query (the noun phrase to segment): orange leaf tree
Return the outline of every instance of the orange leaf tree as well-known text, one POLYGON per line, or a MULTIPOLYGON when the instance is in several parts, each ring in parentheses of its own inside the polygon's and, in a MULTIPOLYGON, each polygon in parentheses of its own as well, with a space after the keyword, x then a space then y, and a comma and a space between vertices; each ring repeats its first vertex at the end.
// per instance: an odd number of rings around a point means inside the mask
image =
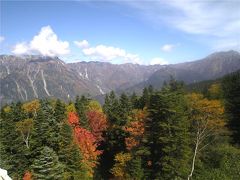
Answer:
POLYGON ((125 138, 125 141, 126 147, 129 151, 130 150, 134 147, 138 146, 139 145, 144 133, 145 129, 144 127, 145 125, 144 121, 147 115, 147 114, 146 110, 133 110, 133 112, 130 118, 131 121, 130 122, 126 128, 125 126, 125 131, 129 133, 130 135, 129 137, 125 138))
POLYGON ((69 112, 68 115, 68 121, 71 125, 75 127, 78 126, 79 126, 79 120, 76 112, 69 112))
POLYGON ((32 174, 28 171, 26 171, 24 175, 23 180, 31 180, 32 178, 32 174))

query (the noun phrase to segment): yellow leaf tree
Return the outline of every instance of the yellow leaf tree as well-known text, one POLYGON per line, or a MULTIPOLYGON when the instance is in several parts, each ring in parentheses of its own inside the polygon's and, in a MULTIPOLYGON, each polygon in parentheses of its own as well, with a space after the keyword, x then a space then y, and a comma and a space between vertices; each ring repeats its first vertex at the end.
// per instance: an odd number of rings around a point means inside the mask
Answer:
POLYGON ((121 153, 123 152, 116 154, 115 158, 115 162, 116 162, 114 166, 111 170, 111 173, 116 177, 114 178, 121 179, 128 179, 127 168, 127 164, 131 159, 132 158, 130 154, 131 153, 121 153))
POLYGON ((33 113, 33 114, 35 118, 38 108, 39 110, 40 105, 39 100, 34 100, 23 104, 23 108, 25 112, 29 113, 33 113))
POLYGON ((194 143, 194 152, 192 162, 191 170, 189 175, 188 176, 188 180, 191 179, 194 171, 196 158, 198 153, 209 145, 212 141, 209 140, 209 138, 215 139, 214 138, 218 134, 224 131, 225 121, 223 117, 224 112, 224 108, 219 100, 209 100, 205 98, 204 98, 202 94, 197 94, 193 93, 193 94, 188 95, 188 98, 190 106, 190 118, 192 125, 192 129, 195 140, 194 143))
POLYGON ((28 149, 30 148, 29 140, 31 133, 33 129, 33 119, 31 118, 27 118, 29 119, 26 119, 22 121, 17 122, 16 125, 16 129, 19 133, 20 131, 20 133, 25 144, 28 149))

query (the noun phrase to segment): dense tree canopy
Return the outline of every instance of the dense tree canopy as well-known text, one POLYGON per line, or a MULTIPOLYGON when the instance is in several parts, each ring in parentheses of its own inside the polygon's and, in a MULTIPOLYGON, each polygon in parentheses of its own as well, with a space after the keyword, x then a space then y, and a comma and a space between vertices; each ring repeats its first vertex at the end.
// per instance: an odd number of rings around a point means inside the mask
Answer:
POLYGON ((7 170, 13 179, 59 179, 68 180, 91 179, 127 179, 131 180, 152 179, 162 179, 166 180, 179 179, 214 179, 218 180, 227 179, 239 179, 240 164, 239 133, 240 135, 239 116, 240 77, 238 72, 225 77, 221 82, 214 83, 207 88, 204 93, 189 93, 184 91, 184 84, 173 79, 166 83, 161 90, 157 90, 150 86, 144 89, 141 96, 134 93, 130 96, 124 93, 119 95, 112 91, 106 95, 103 106, 98 102, 84 96, 76 97, 75 101, 66 103, 60 100, 37 100, 21 103, 12 103, 1 108, 0 119, 1 126, 0 131, 0 151, 1 157, 0 166, 7 170))

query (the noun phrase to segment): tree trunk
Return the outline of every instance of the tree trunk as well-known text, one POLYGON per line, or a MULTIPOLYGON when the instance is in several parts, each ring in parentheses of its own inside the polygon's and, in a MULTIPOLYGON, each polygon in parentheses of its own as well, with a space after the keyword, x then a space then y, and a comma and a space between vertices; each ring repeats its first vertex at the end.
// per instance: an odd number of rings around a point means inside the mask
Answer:
POLYGON ((194 154, 192 162, 192 166, 190 174, 188 176, 188 180, 191 180, 192 178, 193 173, 195 168, 195 162, 198 150, 199 142, 199 138, 197 134, 197 138, 195 148, 194 154))

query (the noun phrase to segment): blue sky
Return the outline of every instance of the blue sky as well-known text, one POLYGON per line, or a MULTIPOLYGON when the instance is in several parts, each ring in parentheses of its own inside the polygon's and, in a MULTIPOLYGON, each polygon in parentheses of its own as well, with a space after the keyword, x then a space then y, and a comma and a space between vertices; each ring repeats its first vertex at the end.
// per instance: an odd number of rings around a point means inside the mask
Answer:
POLYGON ((240 1, 236 0, 206 0, 202 1, 186 0, 173 0, 169 1, 165 0, 153 1, 140 0, 132 1, 115 1, 111 0, 101 1, 88 1, 83 1, 1 1, 1 30, 0 35, 1 49, 1 54, 38 54, 54 56, 58 56, 67 62, 72 62, 82 60, 89 61, 94 60, 111 62, 112 63, 124 63, 128 62, 144 64, 155 64, 178 63, 202 58, 215 51, 236 50, 240 51, 240 1))

